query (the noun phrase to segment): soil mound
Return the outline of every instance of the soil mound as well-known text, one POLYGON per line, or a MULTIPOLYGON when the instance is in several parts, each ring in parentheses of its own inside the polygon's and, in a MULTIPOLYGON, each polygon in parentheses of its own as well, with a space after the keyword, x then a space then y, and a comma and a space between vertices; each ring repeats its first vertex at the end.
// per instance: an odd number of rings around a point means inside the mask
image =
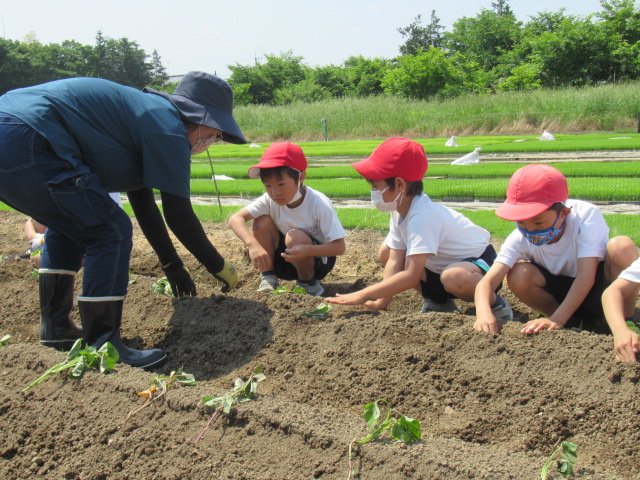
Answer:
MULTIPOLYGON (((137 226, 131 265, 131 284, 125 304, 122 336, 129 345, 138 348, 160 346, 168 352, 168 363, 151 373, 120 365, 108 377, 91 370, 76 381, 59 374, 25 393, 20 390, 65 356, 38 344, 39 313, 37 279, 28 260, 5 260, 0 263, 0 335, 12 334, 9 345, 0 349, 0 478, 13 479, 347 479, 349 441, 366 433, 362 412, 365 404, 384 397, 402 414, 421 420, 423 441, 407 446, 384 437, 357 450, 353 463, 363 479, 535 479, 553 447, 566 438, 578 444, 577 479, 640 479, 640 365, 615 363, 611 337, 565 330, 528 337, 519 333, 520 325, 534 314, 507 292, 517 320, 505 324, 501 335, 480 334, 473 330, 473 305, 459 302, 463 314, 420 314, 417 295, 405 294, 393 301, 388 312, 372 312, 364 308, 335 306, 323 321, 300 315, 315 308, 321 300, 307 295, 261 295, 255 291, 260 280, 247 261, 242 245, 224 224, 204 224, 209 237, 227 259, 239 265, 242 277, 238 290, 223 296, 215 280, 186 252, 180 251, 198 287, 198 297, 178 299, 152 293, 151 286, 162 274, 156 258, 137 226), (231 415, 216 421, 197 446, 193 443, 213 412, 202 406, 201 397, 228 393, 237 377, 245 378, 261 363, 267 378, 259 384, 257 400, 241 404, 231 415), (158 401, 126 420, 127 414, 145 400, 135 394, 148 388, 153 376, 181 368, 195 375, 199 385, 169 390, 164 401, 158 401)), ((338 260, 334 271, 323 283, 329 295, 361 287, 382 277, 375 258, 382 235, 370 232, 349 232, 347 253, 338 260)), ((0 212, 0 255, 13 255, 25 250, 22 227, 25 217, 13 212, 0 212)), ((82 270, 75 291, 80 293, 82 270)), ((562 478, 554 469, 549 478, 562 478)))

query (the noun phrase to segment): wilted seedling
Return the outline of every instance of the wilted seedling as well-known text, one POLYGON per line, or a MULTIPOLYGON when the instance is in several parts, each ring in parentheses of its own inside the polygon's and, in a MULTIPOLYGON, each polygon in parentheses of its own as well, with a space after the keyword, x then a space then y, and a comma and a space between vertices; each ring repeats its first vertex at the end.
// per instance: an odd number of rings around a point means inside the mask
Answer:
POLYGON ((542 468, 540 475, 542 480, 546 480, 549 471, 552 465, 556 462, 558 472, 564 477, 573 476, 574 474, 573 466, 577 459, 577 454, 576 452, 578 445, 567 441, 563 441, 560 446, 557 447, 549 457, 542 468))
POLYGON ((138 392, 137 395, 146 399, 144 403, 130 411, 125 420, 126 421, 133 415, 147 406, 164 396, 169 389, 182 385, 185 386, 193 386, 198 384, 193 374, 184 373, 181 368, 176 371, 172 371, 170 375, 161 375, 157 376, 152 379, 150 388, 142 392, 138 392))
POLYGON ((322 302, 316 306, 314 310, 310 311, 305 311, 301 312, 301 315, 311 318, 321 320, 325 318, 329 313, 332 309, 332 305, 322 302))
POLYGON ((240 378, 236 378, 234 387, 232 391, 220 397, 215 397, 209 396, 201 399, 205 406, 215 408, 215 410, 208 422, 195 441, 196 446, 221 412, 226 415, 230 414, 231 409, 235 407, 240 403, 246 402, 255 398, 258 383, 266 378, 263 373, 263 365, 259 364, 255 369, 249 378, 245 381, 240 378))
POLYGON ((152 292, 154 293, 172 296, 172 289, 170 283, 166 277, 162 277, 155 282, 151 287, 152 292))
POLYGON ((390 434, 393 439, 408 444, 415 442, 421 439, 421 430, 419 421, 399 414, 396 410, 392 409, 388 401, 383 399, 380 399, 365 405, 363 416, 370 429, 368 435, 360 439, 354 439, 349 445, 349 480, 352 475, 357 476, 358 472, 353 470, 352 465, 352 448, 354 445, 358 447, 375 440, 386 430, 390 430, 390 434), (383 421, 380 418, 381 414, 378 403, 384 403, 386 407, 386 414, 383 421), (400 418, 393 417, 392 412, 400 416, 400 418))
POLYGON ((11 335, 4 335, 0 340, 0 348, 1 346, 5 346, 7 345, 9 340, 11 337, 11 335))
POLYGON ((101 373, 107 373, 112 370, 119 359, 119 353, 111 343, 107 342, 98 350, 92 346, 82 347, 82 339, 77 339, 68 354, 66 360, 48 369, 43 375, 23 389, 23 392, 28 390, 42 382, 51 375, 70 369, 69 377, 78 377, 82 375, 86 368, 90 368, 99 369, 101 373))

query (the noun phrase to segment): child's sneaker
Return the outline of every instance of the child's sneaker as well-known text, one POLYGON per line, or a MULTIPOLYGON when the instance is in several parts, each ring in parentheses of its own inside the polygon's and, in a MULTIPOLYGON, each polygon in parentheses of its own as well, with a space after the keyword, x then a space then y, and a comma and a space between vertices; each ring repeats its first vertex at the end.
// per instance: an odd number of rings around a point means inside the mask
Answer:
POLYGON ((309 294, 315 296, 320 296, 324 293, 324 289, 319 281, 316 280, 314 284, 312 285, 308 283, 297 280, 296 285, 302 288, 309 294))
POLYGON ((496 301, 492 307, 492 312, 495 318, 501 320, 513 320, 513 311, 504 298, 496 294, 496 301))
POLYGON ((454 313, 460 311, 456 304, 454 303, 453 299, 449 299, 444 303, 438 303, 429 298, 423 298, 423 304, 422 308, 421 313, 437 312, 442 313, 454 313))
POLYGON ((262 280, 257 290, 259 292, 263 292, 268 293, 274 291, 278 286, 279 282, 277 276, 273 275, 267 275, 262 277, 262 280))

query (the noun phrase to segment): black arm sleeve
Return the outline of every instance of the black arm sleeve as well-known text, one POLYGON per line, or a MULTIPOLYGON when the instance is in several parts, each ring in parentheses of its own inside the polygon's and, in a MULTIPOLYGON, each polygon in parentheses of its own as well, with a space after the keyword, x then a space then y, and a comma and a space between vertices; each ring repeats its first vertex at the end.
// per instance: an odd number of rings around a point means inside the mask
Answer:
POLYGON ((165 217, 167 224, 178 239, 210 273, 215 274, 221 271, 224 267, 224 259, 217 250, 211 243, 205 233, 203 228, 192 207, 190 199, 176 196, 165 192, 161 192, 162 203, 165 217))
POLYGON ((143 233, 157 255, 163 267, 180 259, 170 238, 161 213, 155 201, 152 189, 142 189, 136 191, 126 192, 134 214, 143 233))

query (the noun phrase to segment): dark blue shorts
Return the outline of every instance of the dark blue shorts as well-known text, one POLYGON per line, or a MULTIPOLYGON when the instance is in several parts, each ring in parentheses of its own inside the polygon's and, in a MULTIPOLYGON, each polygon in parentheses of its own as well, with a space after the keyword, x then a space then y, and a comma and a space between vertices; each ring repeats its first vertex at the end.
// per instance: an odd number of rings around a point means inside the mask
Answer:
MULTIPOLYGON (((279 238, 279 243, 274 255, 273 264, 274 262, 274 270, 277 277, 284 280, 299 280, 297 271, 294 265, 284 259, 281 255, 285 250, 286 248, 284 235, 280 231, 279 238)), ((315 257, 314 274, 314 278, 317 280, 322 280, 332 270, 335 264, 336 258, 335 256, 333 257, 315 257)))
MULTIPOLYGON (((432 300, 437 303, 446 303, 448 299, 454 299, 458 297, 445 290, 439 274, 425 268, 426 276, 426 281, 420 281, 422 296, 432 300)), ((492 245, 488 245, 480 257, 469 257, 462 260, 464 262, 470 262, 479 267, 484 275, 492 265, 497 256, 495 249, 492 245)), ((496 289, 496 293, 500 290, 502 286, 502 281, 496 289)))
MULTIPOLYGON (((598 333, 611 334, 610 329, 605 319, 601 299, 602 295, 608 284, 605 279, 604 272, 604 262, 600 261, 596 271, 596 278, 593 286, 582 303, 573 315, 565 325, 565 328, 580 328, 598 333)), ((562 303, 576 278, 560 275, 553 275, 548 270, 532 262, 530 263, 540 270, 545 280, 545 285, 544 290, 551 294, 555 298, 558 303, 562 303)))

